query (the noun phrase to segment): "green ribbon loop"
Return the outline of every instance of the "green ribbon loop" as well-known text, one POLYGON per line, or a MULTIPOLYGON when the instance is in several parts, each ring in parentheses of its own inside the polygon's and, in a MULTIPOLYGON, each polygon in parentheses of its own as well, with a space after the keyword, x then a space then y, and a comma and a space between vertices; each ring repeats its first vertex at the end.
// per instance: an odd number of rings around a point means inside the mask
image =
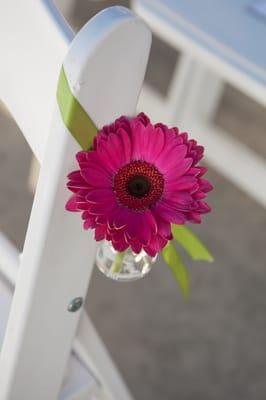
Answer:
POLYGON ((57 91, 57 100, 62 118, 65 125, 72 135, 80 145, 83 150, 89 150, 92 146, 94 137, 97 135, 98 129, 90 118, 87 113, 72 93, 65 74, 64 68, 62 67, 59 78, 58 82, 57 91))

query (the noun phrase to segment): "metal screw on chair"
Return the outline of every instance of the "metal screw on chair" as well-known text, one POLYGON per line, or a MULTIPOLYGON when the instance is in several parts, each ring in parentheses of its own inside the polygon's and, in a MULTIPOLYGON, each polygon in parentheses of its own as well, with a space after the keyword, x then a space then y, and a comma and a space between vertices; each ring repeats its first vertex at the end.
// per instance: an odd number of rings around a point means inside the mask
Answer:
POLYGON ((81 307, 83 303, 83 301, 82 297, 78 297, 71 300, 71 301, 68 306, 68 311, 70 312, 74 312, 78 311, 81 307))

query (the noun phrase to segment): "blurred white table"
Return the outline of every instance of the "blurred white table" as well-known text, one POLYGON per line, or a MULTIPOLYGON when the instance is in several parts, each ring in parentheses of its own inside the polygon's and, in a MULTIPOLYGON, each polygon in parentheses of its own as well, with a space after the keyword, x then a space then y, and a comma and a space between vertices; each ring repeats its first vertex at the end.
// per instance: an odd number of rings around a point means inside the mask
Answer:
MULTIPOLYGON (((144 18, 155 34, 179 51, 181 51, 181 57, 174 73, 167 98, 164 98, 151 88, 147 86, 141 98, 140 107, 148 112, 156 119, 160 118, 187 130, 207 147, 207 161, 220 172, 244 190, 257 201, 266 206, 266 185, 260 185, 265 180, 266 168, 265 160, 241 142, 236 140, 233 136, 212 125, 211 121, 220 99, 224 83, 229 83, 262 105, 266 107, 266 20, 263 16, 259 16, 253 6, 259 1, 245 0, 202 0, 198 1, 186 0, 133 0, 132 5, 133 9, 144 18)), ((260 0, 260 5, 264 0, 260 0)))

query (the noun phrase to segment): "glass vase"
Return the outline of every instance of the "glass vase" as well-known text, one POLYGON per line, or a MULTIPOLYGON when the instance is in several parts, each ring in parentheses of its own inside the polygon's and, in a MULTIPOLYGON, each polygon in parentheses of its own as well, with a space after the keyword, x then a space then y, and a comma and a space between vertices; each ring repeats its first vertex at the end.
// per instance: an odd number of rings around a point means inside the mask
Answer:
POLYGON ((102 241, 97 249, 96 258, 96 264, 101 272, 109 278, 117 281, 126 282, 137 280, 144 277, 151 269, 152 265, 155 262, 157 255, 155 257, 151 257, 143 250, 138 254, 134 253, 130 248, 122 253, 117 252, 109 241, 102 241))

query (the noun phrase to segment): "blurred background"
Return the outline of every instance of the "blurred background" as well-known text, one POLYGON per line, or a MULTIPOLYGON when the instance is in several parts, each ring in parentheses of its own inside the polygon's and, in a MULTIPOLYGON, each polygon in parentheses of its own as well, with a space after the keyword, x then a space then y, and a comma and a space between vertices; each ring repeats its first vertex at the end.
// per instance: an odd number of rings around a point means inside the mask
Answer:
MULTIPOLYGON (((266 256, 266 213, 261 201, 255 200, 210 166, 209 177, 216 189, 208 196, 214 212, 204 218, 203 225, 192 227, 214 254, 215 262, 211 264, 193 262, 184 255, 188 265, 191 279, 191 294, 188 301, 184 301, 169 271, 162 261, 158 260, 149 276, 132 284, 117 284, 107 279, 95 269, 91 283, 86 306, 99 332, 136 398, 140 400, 211 400, 266 399, 266 256)), ((0 114, 0 227, 16 245, 22 248, 33 198, 33 193, 28 183, 32 162, 32 153, 15 123, 1 104, 0 114)), ((231 137, 239 140, 263 158, 266 154, 266 115, 264 107, 231 85, 225 83, 212 122, 215 126, 226 130, 231 137)), ((163 99, 170 87, 172 76, 180 60, 180 53, 160 38, 154 35, 146 82, 163 99)), ((85 22, 102 9, 113 4, 129 5, 129 1, 56 0, 57 4, 74 30, 78 30, 85 22)), ((266 186, 266 180, 256 184, 266 186)), ((223 154, 225 164, 227 155, 223 154)), ((159 114, 157 120, 163 118, 159 114)))

